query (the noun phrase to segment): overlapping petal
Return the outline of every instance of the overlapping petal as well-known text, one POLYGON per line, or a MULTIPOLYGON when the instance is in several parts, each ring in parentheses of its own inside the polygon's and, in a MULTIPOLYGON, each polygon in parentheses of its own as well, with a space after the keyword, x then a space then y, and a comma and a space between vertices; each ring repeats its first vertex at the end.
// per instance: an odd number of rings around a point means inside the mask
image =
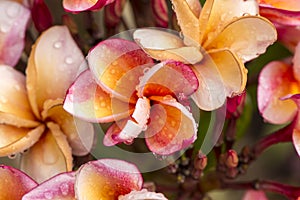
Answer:
POLYGON ((8 166, 0 165, 0 177, 1 181, 0 184, 0 189, 1 193, 0 194, 0 199, 4 199, 17 200, 21 199, 23 195, 36 186, 37 186, 37 183, 25 174, 22 172, 14 168, 8 166))
POLYGON ((271 6, 280 9, 294 11, 299 11, 300 9, 300 2, 297 0, 291 0, 287 1, 283 0, 258 0, 259 4, 265 6, 271 6))
POLYGON ((118 200, 131 200, 135 199, 144 200, 150 199, 161 200, 167 200, 164 196, 164 195, 160 193, 150 192, 145 189, 144 189, 140 191, 133 191, 128 194, 119 196, 118 200))
POLYGON ((25 35, 25 32, 30 15, 30 11, 29 9, 14 1, 2 0, 0 3, 0 22, 1 26, 0 27, 0 64, 5 64, 11 66, 15 66, 21 56, 25 43, 24 39, 25 35))
POLYGON ((102 8, 102 7, 115 1, 116 0, 63 0, 63 6, 66 11, 73 12, 79 12, 87 10, 97 10, 102 8))

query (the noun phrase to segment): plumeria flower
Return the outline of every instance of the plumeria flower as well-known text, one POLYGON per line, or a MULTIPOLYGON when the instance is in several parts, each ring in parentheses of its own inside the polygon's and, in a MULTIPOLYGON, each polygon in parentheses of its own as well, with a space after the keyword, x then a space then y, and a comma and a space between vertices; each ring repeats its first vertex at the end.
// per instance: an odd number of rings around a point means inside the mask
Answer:
POLYGON ((72 153, 75 155, 83 155, 87 154, 92 145, 93 137, 93 128, 91 124, 72 117, 70 114, 65 111, 62 106, 66 91, 76 77, 84 58, 81 52, 72 38, 66 27, 55 26, 43 33, 38 39, 33 47, 30 55, 26 72, 26 78, 24 75, 10 67, 2 65, 0 71, 0 156, 7 156, 26 151, 21 159, 21 169, 37 181, 39 182, 48 178, 58 173, 72 170, 72 153), (84 132, 84 137, 79 136, 84 132))
POLYGON ((17 169, 10 167, 11 166, 0 165, 0 180, 1 178, 0 187, 0 199, 5 200, 3 199, 17 200, 21 199, 23 195, 32 189, 37 186, 37 183, 25 174, 17 169))
POLYGON ((22 200, 54 199, 71 199, 86 200, 102 199, 105 200, 137 200, 135 199, 144 200, 150 199, 161 200, 167 200, 163 194, 147 191, 146 189, 142 189, 143 179, 139 171, 135 165, 124 161, 112 159, 101 159, 96 161, 91 161, 83 165, 75 172, 68 172, 60 174, 44 182, 23 196, 22 200))
POLYGON ((88 0, 63 0, 63 6, 66 11, 71 12, 75 12, 75 13, 88 10, 98 10, 105 6, 115 1, 116 0, 92 0, 94 1, 88 0))
POLYGON ((258 16, 258 3, 254 0, 234 0, 230 1, 218 0, 207 0, 202 9, 194 0, 172 0, 173 7, 180 26, 183 38, 171 33, 150 29, 142 29, 135 31, 134 38, 147 53, 157 60, 165 60, 171 59, 194 65, 191 67, 197 76, 199 83, 199 89, 191 96, 200 109, 209 110, 213 110, 223 105, 227 96, 231 96, 242 93, 245 87, 247 76, 247 71, 243 63, 252 59, 265 52, 266 48, 276 40, 276 29, 268 20, 262 17, 258 16))
POLYGON ((298 98, 300 91, 299 66, 300 68, 300 44, 298 44, 293 60, 293 64, 288 63, 280 61, 274 61, 266 65, 261 72, 259 77, 258 94, 258 107, 261 114, 264 119, 268 122, 275 124, 284 124, 290 122, 294 119, 293 134, 293 139, 294 145, 299 155, 300 155, 300 130, 299 123, 296 118, 299 118, 299 102, 298 98))
POLYGON ((12 1, 6 0, 2 0, 0 3, 0 60, 0 64, 10 65, 11 66, 15 66, 20 58, 25 44, 25 40, 24 40, 27 24, 30 17, 30 10, 19 3, 12 1))
POLYGON ((121 142, 130 143, 143 131, 145 131, 146 142, 150 150, 156 154, 165 155, 171 154, 188 146, 196 139, 197 128, 194 118, 187 108, 179 102, 194 92, 198 86, 198 82, 196 77, 192 70, 187 66, 181 63, 173 61, 167 61, 154 65, 153 61, 135 43, 121 39, 109 39, 100 43, 90 51, 87 57, 90 70, 83 72, 69 90, 63 107, 73 115, 88 121, 101 123, 114 122, 107 131, 104 140, 105 145, 110 146, 121 142))

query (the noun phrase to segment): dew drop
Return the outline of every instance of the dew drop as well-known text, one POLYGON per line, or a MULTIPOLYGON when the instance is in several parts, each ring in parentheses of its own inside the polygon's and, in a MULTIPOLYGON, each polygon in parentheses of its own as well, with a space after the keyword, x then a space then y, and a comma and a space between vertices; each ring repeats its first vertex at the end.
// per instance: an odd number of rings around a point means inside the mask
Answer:
POLYGON ((12 154, 7 157, 10 159, 14 159, 18 156, 16 154, 12 154))
POLYGON ((62 42, 60 41, 58 41, 53 44, 54 48, 58 49, 62 47, 62 42))
POLYGON ((21 89, 19 85, 14 85, 15 90, 20 91, 21 89))
POLYGON ((48 199, 53 199, 53 193, 49 191, 48 191, 44 193, 45 198, 48 199))
POLYGON ((160 154, 153 153, 154 157, 157 159, 163 161, 161 160, 166 160, 167 158, 167 156, 163 155, 158 155, 160 154))
POLYGON ((65 58, 65 63, 68 64, 72 64, 74 62, 72 57, 69 56, 65 58))
POLYGON ((69 191, 69 185, 66 183, 62 183, 64 184, 60 185, 60 190, 63 196, 64 194, 64 196, 68 195, 69 191))
POLYGON ((1 24, 0 27, 0 31, 4 33, 7 33, 10 29, 10 25, 6 24, 1 24))
POLYGON ((150 70, 150 68, 146 68, 144 69, 143 70, 144 75, 146 73, 150 70))

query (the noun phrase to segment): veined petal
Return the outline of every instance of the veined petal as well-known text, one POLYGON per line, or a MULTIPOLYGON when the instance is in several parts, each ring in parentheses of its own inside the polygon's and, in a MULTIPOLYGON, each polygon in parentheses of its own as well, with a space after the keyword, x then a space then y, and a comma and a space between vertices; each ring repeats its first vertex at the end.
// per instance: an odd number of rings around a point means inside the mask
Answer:
POLYGON ((30 10, 18 3, 13 1, 2 0, 0 3, 0 25, 1 23, 0 32, 0 64, 6 64, 12 66, 16 65, 20 57, 23 50, 25 44, 25 40, 24 40, 26 28, 28 21, 30 17, 30 10))
POLYGON ((241 93, 245 90, 247 78, 247 70, 244 65, 230 50, 225 49, 223 50, 213 51, 209 52, 209 56, 211 57, 219 71, 221 76, 223 80, 223 82, 226 88, 227 94, 230 97, 241 93))
POLYGON ((75 193, 74 189, 75 177, 75 172, 69 172, 67 173, 62 173, 55 176, 47 180, 36 187, 32 190, 27 193, 23 196, 22 200, 33 200, 50 199, 71 200, 75 200, 75 193))
POLYGON ((263 191, 249 190, 245 193, 245 194, 243 198, 243 200, 268 200, 264 192, 263 191))
POLYGON ((240 0, 233 0, 229 1, 219 0, 207 0, 204 5, 199 18, 199 22, 200 34, 201 32, 199 44, 208 43, 216 37, 226 25, 235 19, 240 17, 244 15, 255 15, 259 14, 258 4, 256 0, 246 0, 248 1, 240 0))
POLYGON ((148 97, 153 96, 162 96, 171 95, 180 99, 180 95, 186 97, 190 95, 197 90, 199 84, 196 76, 191 67, 182 63, 174 61, 165 61, 167 62, 162 62, 156 65, 151 68, 141 77, 140 82, 138 86, 138 96, 144 96, 148 97))
POLYGON ((261 17, 255 16, 245 16, 241 17, 225 26, 224 28, 216 37, 211 43, 205 43, 204 48, 207 49, 217 49, 228 48, 235 53, 245 62, 250 60, 265 52, 267 47, 275 42, 277 38, 277 34, 276 29, 273 24, 266 19, 261 17))
POLYGON ((0 122, 23 127, 33 127, 38 125, 40 123, 35 122, 35 118, 33 114, 28 100, 27 93, 25 86, 25 76, 11 67, 3 65, 0 65, 0 115, 5 118, 0 117, 0 122), (21 122, 17 124, 16 122, 21 122))
POLYGON ((199 108, 208 111, 216 109, 222 106, 226 99, 227 93, 225 85, 222 77, 220 72, 218 68, 210 56, 206 54, 201 62, 191 67, 196 75, 199 82, 199 86, 196 92, 192 94, 192 98, 196 104, 199 108))
POLYGON ((185 0, 171 0, 177 19, 179 25, 183 34, 185 43, 188 44, 186 45, 191 44, 191 42, 195 43, 199 42, 200 29, 198 20, 193 11, 195 10, 191 10, 190 4, 185 0))
POLYGON ((118 98, 126 102, 135 102, 137 98, 135 92, 135 88, 138 83, 140 77, 143 73, 143 69, 152 65, 153 62, 151 58, 136 44, 130 41, 125 40, 121 39, 109 39, 100 43, 90 51, 87 57, 88 62, 91 70, 97 82, 103 89, 114 97, 118 98))
MULTIPOLYGON (((293 25, 298 26, 300 25, 300 6, 294 8, 292 9, 296 9, 295 11, 291 10, 286 10, 272 7, 263 5, 261 5, 260 8, 260 14, 265 17, 272 21, 272 22, 284 25, 288 25, 293 26, 293 25)), ((299 6, 300 4, 300 3, 298 0, 299 6)))
POLYGON ((179 103, 173 98, 169 96, 161 97, 153 97, 155 96, 149 98, 155 102, 151 108, 150 115, 150 122, 146 131, 145 132, 146 142, 149 149, 154 153, 161 155, 169 155, 183 149, 187 147, 194 142, 197 136, 197 125, 191 113, 184 106, 179 103))
POLYGON ((75 190, 76 196, 78 200, 93 199, 117 199, 119 195, 124 195, 129 193, 133 190, 140 190, 142 186, 143 180, 141 175, 138 169, 132 164, 124 161, 112 159, 100 159, 102 160, 92 161, 87 163, 80 168, 77 173, 75 185, 75 190))
POLYGON ((300 1, 296 0, 288 0, 290 1, 282 0, 258 0, 258 3, 263 6, 275 7, 276 8, 284 10, 297 11, 299 11, 300 9, 300 1))
POLYGON ((97 10, 102 8, 102 7, 115 1, 116 0, 63 0, 63 6, 65 10, 69 12, 73 12, 75 13, 87 10, 97 10))
POLYGON ((94 139, 94 129, 92 123, 86 122, 74 117, 65 111, 62 106, 62 103, 58 104, 52 100, 47 100, 44 105, 44 116, 45 114, 44 120, 49 120, 53 121, 59 125, 62 131, 67 137, 69 143, 72 148, 73 155, 81 156, 85 155, 89 153, 93 145, 94 139))
POLYGON ((71 149, 68 144, 65 136, 59 129, 58 125, 52 123, 48 123, 47 125, 49 129, 43 135, 39 140, 33 147, 29 149, 27 153, 22 156, 21 163, 21 169, 33 178, 39 183, 48 179, 51 177, 60 173, 72 170, 72 158, 71 149))
POLYGON ((158 200, 167 200, 167 199, 164 195, 160 193, 150 192, 145 189, 143 189, 139 191, 132 191, 128 194, 119 196, 118 199, 119 200, 134 200, 132 199, 145 200, 149 199, 158 200))
POLYGON ((0 195, 0 199, 20 200, 24 194, 31 190, 33 188, 37 186, 37 183, 25 174, 22 172, 14 168, 8 166, 0 165, 0 179, 2 180, 0 183, 0 191, 1 191, 0 195))
POLYGON ((41 112, 45 100, 50 99, 64 98, 67 90, 76 77, 84 59, 83 55, 70 34, 66 26, 54 26, 43 33, 36 42, 30 55, 28 65, 26 70, 27 78, 27 87, 29 99, 34 112, 39 117, 39 113, 41 112))
POLYGON ((115 98, 111 98, 109 94, 107 93, 100 87, 97 84, 94 80, 94 78, 89 70, 88 70, 79 75, 79 76, 73 85, 69 88, 64 104, 64 109, 73 115, 81 119, 92 122, 110 122, 118 120, 127 117, 133 112, 134 104, 126 103, 115 98))
POLYGON ((281 100, 281 98, 289 94, 296 94, 300 92, 299 83, 294 79, 293 74, 292 67, 282 62, 274 61, 265 66, 263 70, 261 71, 258 82, 258 89, 257 93, 258 99, 258 107, 261 114, 266 121, 276 124, 282 124, 287 122, 293 119, 297 111, 297 107, 295 103, 291 100, 281 100))
POLYGON ((24 128, 18 128, 16 127, 3 124, 0 124, 0 156, 6 156, 14 154, 25 151, 26 150, 35 144, 39 139, 43 132, 45 128, 44 125, 40 125, 34 129, 24 128))

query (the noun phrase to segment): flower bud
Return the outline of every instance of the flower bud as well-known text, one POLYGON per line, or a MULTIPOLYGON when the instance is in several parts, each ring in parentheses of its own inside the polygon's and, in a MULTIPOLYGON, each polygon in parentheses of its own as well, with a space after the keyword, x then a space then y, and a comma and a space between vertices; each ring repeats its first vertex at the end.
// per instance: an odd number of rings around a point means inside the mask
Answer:
POLYGON ((234 168, 237 167, 239 161, 237 153, 235 150, 228 150, 226 157, 226 166, 230 168, 234 168))
POLYGON ((204 153, 199 152, 194 161, 194 165, 195 169, 202 170, 204 170, 207 165, 207 159, 206 155, 202 154, 204 153))
POLYGON ((156 26, 166 28, 168 27, 168 9, 167 5, 166 0, 151 0, 151 5, 153 13, 156 26))
POLYGON ((44 1, 45 0, 34 0, 33 5, 31 11, 32 19, 36 28, 39 32, 42 32, 52 26, 53 22, 53 20, 50 12, 47 6, 44 1))

